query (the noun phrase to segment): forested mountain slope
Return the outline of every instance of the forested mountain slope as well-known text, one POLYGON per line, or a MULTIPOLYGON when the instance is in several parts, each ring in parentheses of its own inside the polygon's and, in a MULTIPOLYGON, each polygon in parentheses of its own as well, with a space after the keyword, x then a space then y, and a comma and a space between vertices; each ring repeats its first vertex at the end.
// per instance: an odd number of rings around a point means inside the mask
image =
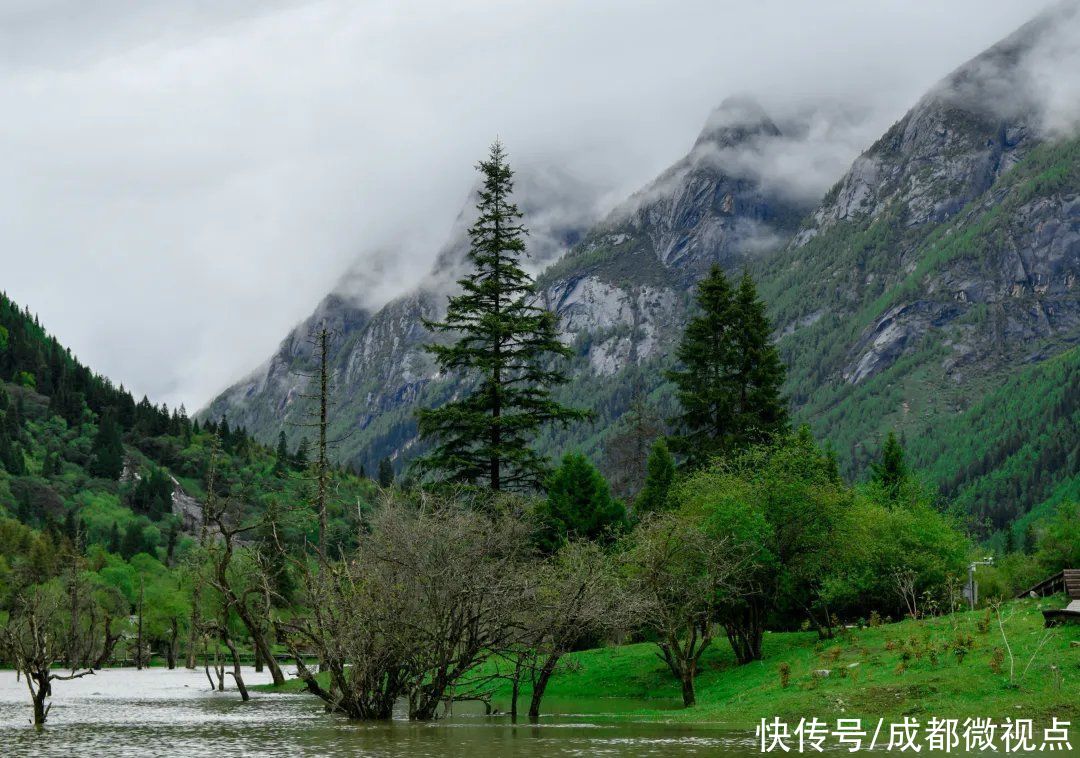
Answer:
POLYGON ((1064 423, 1077 394, 1076 374, 1063 369, 1068 359, 1042 367, 1042 363, 1080 344, 1080 140, 1047 132, 1036 104, 1025 102, 1025 57, 1052 28, 1051 19, 1038 19, 947 78, 855 162, 785 251, 760 270, 763 293, 772 304, 797 415, 835 443, 850 469, 865 467, 885 429, 898 428, 941 485, 998 526, 1048 496, 1057 482, 1077 473, 1078 426, 1064 423), (1048 438, 1054 441, 1040 450, 1041 470, 1006 464, 1020 448, 1048 438), (1010 403, 1003 386, 1020 387, 1022 376, 1042 391, 1010 403), (983 426, 987 417, 1002 419, 996 429, 983 426), (1005 85, 1016 96, 1004 101, 999 95, 1005 85), (956 435, 961 429, 970 434, 962 445, 956 435))
MULTIPOLYGON (((547 436, 540 444, 551 453, 574 445, 598 455, 637 392, 644 391, 664 416, 671 399, 661 372, 683 327, 693 283, 715 262, 732 274, 749 267, 770 307, 788 374, 794 417, 834 444, 848 473, 862 472, 888 428, 900 430, 919 465, 971 512, 1000 526, 1051 496, 1077 473, 1074 352, 1080 337, 1080 146, 1074 133, 1049 122, 1031 64, 1050 36, 1070 33, 1078 26, 1076 6, 1062 4, 947 76, 860 157, 815 208, 808 208, 746 169, 745 153, 767 154, 784 131, 754 104, 735 99, 718 109, 687 156, 589 230, 537 279, 544 301, 557 313, 575 354, 561 398, 595 409, 597 422, 547 436), (1040 387, 1017 398, 1017 387, 1040 387)), ((334 352, 336 432, 351 434, 339 453, 368 467, 390 455, 399 469, 416 451, 414 410, 450 395, 456 384, 440 377, 418 347, 427 337, 419 319, 439 315, 446 293, 425 287, 373 314, 349 313, 328 300, 311 321, 327 316, 340 332, 334 352)), ((205 411, 206 419, 228 415, 269 441, 301 411, 301 380, 280 381, 283 367, 304 367, 298 329, 267 367, 220 396, 205 411)))
MULTIPOLYGON (((218 496, 235 498, 247 510, 260 512, 274 503, 303 504, 307 482, 302 451, 295 451, 283 459, 227 422, 203 426, 189 419, 183 410, 153 405, 146 397, 136 403, 129 392, 87 369, 28 312, 0 293, 0 596, 7 590, 6 571, 23 569, 44 577, 56 570, 63 542, 82 552, 96 546, 125 559, 144 552, 169 565, 182 553, 191 536, 199 533, 213 436, 221 441, 216 461, 218 496), (15 529, 13 519, 36 531, 15 529)), ((344 544, 354 537, 357 501, 368 503, 373 484, 337 470, 333 475, 344 500, 334 503, 334 538, 344 544)))
MULTIPOLYGON (((779 248, 796 228, 806 206, 763 187, 758 178, 734 161, 736 151, 766 151, 783 133, 757 105, 740 99, 725 102, 712 116, 688 155, 590 230, 535 228, 535 218, 545 221, 544 207, 523 207, 534 238, 565 240, 571 250, 540 276, 543 297, 560 315, 565 338, 576 346, 572 385, 566 392, 595 405, 600 415, 589 430, 601 431, 625 410, 630 392, 624 375, 663 357, 667 345, 680 331, 688 288, 715 262, 735 271, 748 260, 779 248)), ((438 402, 454 389, 452 382, 434 381, 435 367, 421 346, 430 339, 420 320, 441 317, 451 275, 459 271, 467 246, 460 223, 427 283, 371 314, 334 295, 326 299, 309 319, 288 337, 268 364, 215 399, 201 415, 206 418, 229 417, 269 441, 283 428, 296 441, 303 433, 288 423, 305 412, 302 397, 311 360, 306 338, 312 325, 325 320, 335 334, 330 360, 334 369, 334 433, 345 438, 337 454, 370 470, 383 455, 393 457, 400 471, 415 452, 415 407, 438 402)), ((548 441, 550 450, 581 437, 582 428, 548 441)), ((540 259, 557 254, 547 249, 540 259)))

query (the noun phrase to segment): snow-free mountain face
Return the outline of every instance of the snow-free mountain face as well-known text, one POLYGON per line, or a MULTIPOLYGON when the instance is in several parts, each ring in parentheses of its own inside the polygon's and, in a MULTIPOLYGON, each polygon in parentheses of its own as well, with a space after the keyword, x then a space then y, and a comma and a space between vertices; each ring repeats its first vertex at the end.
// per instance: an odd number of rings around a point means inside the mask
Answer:
MULTIPOLYGON (((542 295, 560 315, 565 340, 581 347, 573 369, 575 376, 609 376, 658 356, 681 326, 688 288, 714 263, 736 272, 750 259, 780 248, 794 231, 806 203, 763 190, 761 181, 745 164, 749 155, 768 150, 770 141, 782 138, 778 128, 759 107, 744 99, 727 101, 713 113, 690 154, 583 234, 588 228, 558 205, 562 200, 551 180, 540 192, 518 181, 519 201, 530 229, 528 265, 539 272, 542 295)), ((413 291, 370 311, 342 292, 329 295, 307 321, 296 328, 265 366, 218 397, 203 414, 228 418, 269 440, 283 428, 294 441, 303 432, 293 423, 299 419, 311 352, 307 337, 314 325, 325 320, 334 332, 332 347, 335 392, 334 431, 351 432, 339 453, 369 467, 382 456, 409 458, 416 434, 413 414, 417 405, 452 390, 452 382, 433 382, 436 368, 421 346, 431 338, 421 320, 439 317, 456 278, 463 275, 471 206, 462 212, 429 277, 413 291)))
MULTIPOLYGON (((769 170, 800 126, 771 116, 747 98, 730 99, 712 114, 688 155, 600 220, 548 235, 566 241, 538 276, 538 287, 575 351, 562 399, 597 411, 597 421, 538 441, 550 453, 573 446, 597 453, 638 387, 663 406, 670 399, 661 377, 688 316, 693 285, 714 263, 733 274, 750 269, 770 307, 786 363, 794 415, 833 442, 849 472, 863 469, 889 427, 901 431, 915 460, 969 510, 998 524, 1049 498, 1079 471, 1080 393, 1052 389, 1080 360, 1080 143, 1057 99, 1045 95, 1059 85, 1045 76, 1048 49, 1080 49, 1076 4, 1057 7, 946 77, 852 164, 822 198, 769 170), (1016 381, 1048 388, 1017 400, 1016 381), (1005 391, 1011 408, 1005 417, 992 411, 1005 391), (981 440, 978 446, 955 443, 963 433, 981 440)), ((385 454, 401 463, 416 453, 414 409, 440 402, 459 388, 454 377, 439 377, 420 346, 429 339, 421 319, 440 316, 452 276, 464 259, 465 216, 430 282, 370 313, 340 296, 327 298, 308 324, 326 318, 335 329, 335 434, 351 434, 337 452, 369 467, 385 454)), ((291 369, 307 365, 300 326, 263 369, 220 396, 204 413, 228 417, 270 441, 283 427, 294 441, 302 380, 291 369)), ((559 215, 525 207, 529 224, 559 215)))
MULTIPOLYGON (((1042 465, 1068 472, 1077 466, 1065 459, 1021 466, 1016 456, 1043 432, 1037 428, 1008 436, 959 476, 939 465, 941 428, 967 423, 978 402, 1021 371, 1074 348, 1080 340, 1080 152, 1075 131, 1063 133, 1038 97, 1037 65, 1047 44, 1069 29, 1080 43, 1077 6, 1070 4, 1036 20, 945 78, 853 164, 808 219, 787 249, 763 266, 759 275, 782 337, 781 350, 791 369, 789 385, 800 416, 837 443, 849 464, 864 465, 877 446, 871 442, 888 426, 906 433, 919 464, 940 469, 940 481, 971 510, 999 522, 1051 495, 1058 478, 1048 477, 1040 484, 1018 482, 1024 468, 1036 479, 1042 465), (1017 475, 990 477, 997 465, 1014 465, 1017 475)), ((1014 409, 1013 423, 1023 426, 1023 414, 1040 412, 1040 398, 1033 397, 1029 409, 1014 409)), ((1075 432, 1063 445, 1070 450, 1078 443, 1075 432)))

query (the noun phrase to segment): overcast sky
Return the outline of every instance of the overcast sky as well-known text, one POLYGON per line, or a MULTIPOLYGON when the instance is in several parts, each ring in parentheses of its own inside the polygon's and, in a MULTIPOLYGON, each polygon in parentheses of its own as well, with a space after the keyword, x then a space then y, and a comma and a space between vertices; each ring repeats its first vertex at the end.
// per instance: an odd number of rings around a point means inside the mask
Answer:
POLYGON ((409 287, 429 266, 468 195, 475 162, 498 134, 517 165, 556 166, 598 207, 609 207, 686 153, 712 108, 732 93, 754 93, 768 106, 829 97, 863 114, 830 160, 844 166, 937 80, 1049 4, 1008 0, 757 0, 428 1, 296 0, 0 0, 0 288, 30 309, 87 364, 137 392, 194 410, 266 358, 293 324, 305 317, 348 267, 379 259, 382 278, 368 295, 377 302, 409 287))

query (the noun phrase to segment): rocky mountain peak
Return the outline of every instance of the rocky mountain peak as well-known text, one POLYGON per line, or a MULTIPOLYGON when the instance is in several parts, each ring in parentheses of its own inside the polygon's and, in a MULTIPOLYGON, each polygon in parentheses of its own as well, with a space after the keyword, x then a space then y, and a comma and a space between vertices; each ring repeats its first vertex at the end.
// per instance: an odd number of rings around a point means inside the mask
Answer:
POLYGON ((720 148, 736 147, 759 138, 777 137, 781 135, 781 131, 757 100, 747 94, 727 98, 716 108, 712 111, 695 143, 695 148, 707 144, 720 148))

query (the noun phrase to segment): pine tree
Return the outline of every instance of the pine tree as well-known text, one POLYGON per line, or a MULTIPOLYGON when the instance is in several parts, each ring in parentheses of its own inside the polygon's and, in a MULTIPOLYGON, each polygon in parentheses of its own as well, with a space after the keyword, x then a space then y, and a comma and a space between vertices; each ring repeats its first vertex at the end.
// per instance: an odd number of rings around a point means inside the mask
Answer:
POLYGON ((547 483, 547 499, 537 506, 537 516, 540 526, 539 547, 546 552, 554 552, 568 538, 598 540, 612 536, 624 527, 627 521, 625 507, 611 496, 609 486, 600 473, 584 455, 571 453, 564 457, 561 464, 550 477, 547 483))
POLYGON ((666 508, 667 496, 675 477, 676 462, 663 438, 655 442, 648 459, 645 483, 641 492, 635 504, 635 511, 638 518, 650 512, 660 511, 666 508))
POLYGON ((119 478, 123 470, 124 458, 123 447, 120 427, 116 422, 113 412, 109 410, 102 415, 99 421, 98 433, 95 437, 92 447, 92 457, 89 467, 90 473, 94 476, 102 478, 115 480, 119 478))
POLYGON ((641 381, 635 381, 631 400, 628 409, 619 420, 617 427, 610 432, 604 442, 604 453, 602 469, 607 477, 614 495, 628 500, 638 495, 643 487, 650 453, 655 442, 664 431, 659 413, 649 401, 641 381))
POLYGON ((690 467, 699 467, 713 458, 756 444, 770 441, 787 429, 786 399, 779 392, 786 372, 770 336, 771 327, 753 281, 748 274, 744 275, 737 290, 733 290, 724 273, 715 265, 709 275, 699 283, 697 297, 700 314, 691 319, 676 353, 681 368, 667 373, 674 385, 683 412, 673 421, 681 433, 671 439, 672 450, 686 457, 690 467))
POLYGON ((280 477, 284 476, 287 471, 289 463, 289 458, 285 433, 282 429, 279 433, 275 464, 273 470, 274 475, 280 477))
POLYGON ((307 437, 303 437, 298 446, 294 458, 294 467, 299 470, 305 470, 309 463, 309 450, 310 444, 307 437))
POLYGON ((890 429, 885 442, 879 460, 871 463, 871 480, 879 485, 892 497, 897 497, 909 474, 903 449, 894 432, 890 429))
POLYGON ((559 341, 555 315, 538 305, 532 279, 520 266, 526 230, 519 222, 522 214, 511 200, 513 175, 500 142, 493 144, 488 159, 477 166, 484 179, 477 206, 479 217, 470 230, 472 274, 458 281, 463 293, 450 298, 444 322, 425 322, 433 333, 455 335, 455 343, 427 345, 442 370, 463 377, 472 391, 438 408, 422 409, 418 415, 420 436, 436 443, 429 453, 418 461, 419 467, 440 479, 486 485, 492 489, 527 489, 541 483, 548 469, 546 460, 530 447, 542 425, 554 422, 564 425, 587 416, 586 412, 561 405, 552 398, 550 389, 567 381, 564 373, 553 367, 553 358, 568 357, 571 350, 559 341))
POLYGON ((395 474, 392 463, 388 457, 384 457, 379 461, 377 473, 377 479, 380 487, 385 488, 392 486, 395 480, 395 474))
POLYGON ((1011 524, 1005 528, 1005 531, 1003 553, 1006 555, 1010 555, 1016 552, 1015 535, 1015 530, 1011 524))
POLYGON ((121 545, 121 538, 118 525, 115 520, 112 524, 109 534, 108 546, 107 548, 110 553, 119 554, 121 545))
POLYGON ((128 524, 121 541, 119 551, 122 557, 129 559, 134 555, 144 551, 144 531, 142 525, 136 520, 132 520, 128 524))

